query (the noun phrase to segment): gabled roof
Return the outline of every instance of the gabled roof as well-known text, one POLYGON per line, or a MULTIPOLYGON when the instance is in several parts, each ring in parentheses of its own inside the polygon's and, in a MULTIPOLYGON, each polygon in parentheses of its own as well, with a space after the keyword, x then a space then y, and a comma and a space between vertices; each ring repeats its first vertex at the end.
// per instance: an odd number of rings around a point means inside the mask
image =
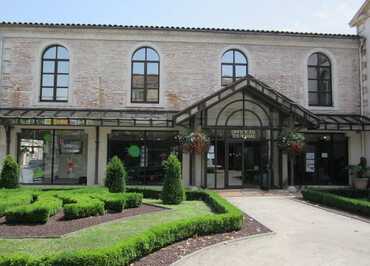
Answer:
POLYGON ((173 117, 175 124, 181 124, 201 112, 211 107, 237 92, 244 90, 248 93, 258 98, 263 102, 271 106, 273 106, 282 112, 293 115, 295 119, 310 128, 318 128, 320 124, 320 119, 313 113, 295 102, 266 84, 250 75, 247 76, 247 77, 240 79, 234 83, 217 91, 209 96, 197 102, 174 115, 173 117))
POLYGON ((366 0, 360 8, 356 13, 349 23, 350 26, 353 27, 360 25, 365 19, 369 17, 368 12, 370 5, 370 0, 366 0))
POLYGON ((1 21, 0 26, 11 27, 27 27, 50 28, 58 28, 81 29, 109 29, 132 30, 144 30, 167 31, 190 32, 224 33, 241 34, 270 35, 282 36, 303 37, 325 38, 338 39, 356 39, 361 38, 357 35, 353 34, 342 34, 326 33, 304 32, 283 31, 271 30, 262 30, 242 29, 220 28, 196 27, 163 26, 153 26, 131 25, 123 25, 101 24, 91 24, 69 23, 48 23, 26 22, 13 22, 1 21))

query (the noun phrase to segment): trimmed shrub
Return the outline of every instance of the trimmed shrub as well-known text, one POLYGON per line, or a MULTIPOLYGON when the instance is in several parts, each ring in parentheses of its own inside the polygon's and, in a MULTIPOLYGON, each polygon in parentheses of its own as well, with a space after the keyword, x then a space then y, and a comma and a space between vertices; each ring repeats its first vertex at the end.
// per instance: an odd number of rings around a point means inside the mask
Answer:
POLYGON ((160 189, 149 188, 141 187, 128 187, 127 190, 127 192, 135 193, 139 193, 143 195, 144 198, 155 199, 160 199, 161 192, 160 189))
POLYGON ((3 167, 0 176, 0 186, 4 188, 17 188, 19 185, 19 177, 20 171, 18 163, 14 159, 11 155, 7 155, 4 160, 3 165, 3 167))
POLYGON ((141 206, 143 198, 143 194, 141 193, 126 193, 124 194, 125 200, 125 208, 136 208, 140 206, 141 206))
POLYGON ((329 192, 312 190, 301 191, 304 199, 309 201, 321 204, 339 209, 353 213, 365 216, 370 217, 370 201, 351 198, 341 196, 333 194, 329 192))
POLYGON ((62 207, 62 200, 54 197, 48 196, 38 196, 38 199, 32 204, 9 208, 5 213, 6 223, 45 223, 48 221, 49 217, 55 215, 62 207))
POLYGON ((164 165, 165 175, 163 189, 161 195, 162 202, 165 204, 180 204, 185 198, 185 193, 182 182, 181 177, 181 164, 175 155, 171 154, 165 162, 164 160, 164 165))
MULTIPOLYGON (((7 257, 0 257, 0 265, 11 265, 15 266, 19 265, 66 266, 84 266, 93 265, 97 266, 114 265, 128 265, 139 258, 175 242, 197 235, 202 235, 239 230, 243 222, 243 215, 239 210, 217 194, 213 192, 200 191, 187 192, 187 196, 193 200, 200 199, 206 199, 208 204, 219 211, 219 213, 170 222, 153 226, 153 227, 143 232, 129 238, 120 241, 109 247, 71 252, 58 254, 42 257, 35 257, 23 255, 14 255, 7 257)), ((140 189, 136 188, 137 192, 140 189)))
POLYGON ((105 213, 104 208, 104 204, 101 200, 95 199, 85 195, 68 195, 62 194, 57 196, 63 200, 64 206, 63 205, 64 213, 64 218, 68 220, 75 219, 92 216, 102 215, 105 213))
POLYGON ((126 188, 126 183, 127 173, 123 164, 121 160, 116 156, 114 156, 108 164, 106 169, 106 173, 105 186, 109 188, 109 192, 115 193, 120 192, 125 192, 126 188))
POLYGON ((32 202, 34 198, 32 194, 33 193, 25 192, 17 192, 5 196, 5 197, 0 200, 0 216, 3 216, 8 208, 28 204, 32 202))
POLYGON ((115 212, 122 212, 125 207, 126 198, 125 194, 99 194, 95 195, 91 195, 92 198, 100 200, 103 202, 104 202, 104 207, 107 211, 108 210, 115 212))

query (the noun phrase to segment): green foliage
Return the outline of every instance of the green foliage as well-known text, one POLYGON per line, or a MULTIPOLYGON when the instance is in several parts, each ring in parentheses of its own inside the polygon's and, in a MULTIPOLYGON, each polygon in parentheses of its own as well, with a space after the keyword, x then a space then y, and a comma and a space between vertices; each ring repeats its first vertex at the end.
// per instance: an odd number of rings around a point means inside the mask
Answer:
POLYGON ((165 175, 163 189, 161 195, 162 202, 165 204, 180 204, 185 198, 185 193, 182 182, 181 177, 181 164, 175 155, 171 154, 168 158, 164 163, 165 175))
POLYGON ((339 209, 353 213, 365 216, 370 217, 370 201, 366 200, 362 200, 357 198, 353 198, 341 196, 328 191, 308 190, 302 191, 304 199, 313 202, 321 204, 339 209))
POLYGON ((62 200, 51 196, 45 195, 47 196, 42 196, 38 195, 36 200, 34 203, 27 205, 23 205, 15 207, 10 208, 6 211, 5 216, 7 223, 46 223, 49 217, 55 215, 62 207, 62 200))
MULTIPOLYGON (((145 231, 125 239, 109 247, 98 249, 81 250, 73 252, 56 254, 43 257, 37 257, 22 255, 16 255, 0 257, 0 266, 10 265, 15 266, 21 265, 66 266, 94 265, 98 266, 113 265, 128 265, 137 259, 163 247, 178 241, 197 235, 202 235, 239 230, 243 222, 243 215, 239 210, 217 194, 212 192, 202 191, 191 191, 186 193, 188 198, 194 200, 204 200, 218 213, 173 221, 156 225, 145 231)), ((139 192, 138 187, 135 191, 139 192)))
POLYGON ((142 203, 143 198, 143 194, 141 193, 126 193, 124 194, 125 198, 125 207, 126 209, 130 208, 134 208, 139 207, 142 203))
POLYGON ((106 170, 106 174, 105 185, 109 190, 110 192, 114 193, 121 192, 125 192, 126 188, 126 183, 127 173, 125 168, 121 160, 116 156, 114 156, 108 164, 106 170))
POLYGON ((10 155, 7 155, 4 160, 3 165, 3 167, 0 176, 0 186, 4 188, 17 188, 19 185, 19 179, 20 171, 19 166, 15 159, 10 155))
POLYGON ((153 199, 159 199, 161 194, 161 191, 158 187, 158 189, 153 188, 137 187, 128 187, 127 190, 127 192, 139 193, 143 195, 144 198, 153 199))
POLYGON ((100 200, 89 197, 88 195, 58 194, 58 197, 63 200, 64 216, 65 219, 75 219, 92 216, 102 215, 105 213, 104 208, 104 202, 100 200))
POLYGON ((3 216, 8 208, 9 208, 22 205, 31 203, 33 199, 33 195, 29 191, 21 192, 22 191, 13 192, 13 190, 10 190, 14 193, 8 193, 11 191, 4 189, 2 190, 1 190, 0 207, 0 216, 3 216))

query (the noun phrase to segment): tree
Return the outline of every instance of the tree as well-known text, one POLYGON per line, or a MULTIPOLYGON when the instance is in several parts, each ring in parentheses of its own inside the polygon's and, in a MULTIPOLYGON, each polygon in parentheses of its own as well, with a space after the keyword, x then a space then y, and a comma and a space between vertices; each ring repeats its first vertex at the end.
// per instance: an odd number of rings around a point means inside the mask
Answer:
POLYGON ((7 155, 4 160, 3 165, 3 167, 0 176, 0 186, 4 188, 17 188, 19 185, 19 179, 20 171, 18 163, 15 160, 11 155, 7 155))
POLYGON ((181 164, 175 154, 171 154, 168 158, 164 163, 165 176, 163 188, 161 195, 162 202, 165 204, 180 204, 185 198, 185 193, 182 182, 181 177, 181 164))
POLYGON ((105 186, 108 187, 109 191, 113 193, 125 192, 126 188, 126 183, 127 173, 125 168, 121 160, 116 156, 114 156, 107 165, 106 172, 105 186))

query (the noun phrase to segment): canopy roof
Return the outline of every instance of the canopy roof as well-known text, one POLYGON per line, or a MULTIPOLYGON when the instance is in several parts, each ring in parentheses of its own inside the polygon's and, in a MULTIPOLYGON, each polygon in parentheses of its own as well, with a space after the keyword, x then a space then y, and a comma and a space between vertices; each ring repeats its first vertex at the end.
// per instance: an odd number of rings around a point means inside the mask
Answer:
POLYGON ((174 111, 166 111, 130 110, 95 109, 81 109, 59 108, 0 108, 0 124, 11 125, 36 125, 59 126, 97 126, 120 127, 172 127, 174 126, 172 118, 174 111))
POLYGON ((370 131, 370 118, 365 116, 354 114, 317 114, 320 119, 320 129, 324 130, 328 130, 359 131, 370 131))

